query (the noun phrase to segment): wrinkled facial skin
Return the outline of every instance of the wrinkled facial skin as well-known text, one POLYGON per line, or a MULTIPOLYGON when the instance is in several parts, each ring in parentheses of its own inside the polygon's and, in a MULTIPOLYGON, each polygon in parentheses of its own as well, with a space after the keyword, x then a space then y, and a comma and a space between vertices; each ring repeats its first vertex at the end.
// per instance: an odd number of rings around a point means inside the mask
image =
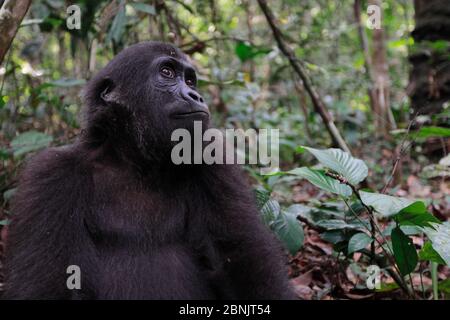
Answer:
POLYGON ((152 62, 150 70, 150 80, 151 92, 149 96, 154 103, 154 109, 158 110, 163 117, 160 121, 167 122, 167 128, 174 130, 178 128, 192 129, 194 121, 202 121, 207 126, 210 116, 209 110, 203 98, 197 91, 196 87, 197 83, 197 79, 195 71, 189 62, 169 56, 161 56, 152 62))
POLYGON ((100 132, 114 144, 127 144, 132 143, 145 155, 153 156, 157 153, 166 152, 173 144, 170 140, 173 130, 183 128, 192 132, 194 125, 194 121, 202 121, 204 130, 209 127, 210 114, 207 106, 202 97, 197 91, 197 77, 193 67, 182 52, 172 45, 158 42, 144 42, 127 48, 120 53, 103 69, 91 80, 86 89, 85 96, 87 125, 86 129, 96 134, 100 132))

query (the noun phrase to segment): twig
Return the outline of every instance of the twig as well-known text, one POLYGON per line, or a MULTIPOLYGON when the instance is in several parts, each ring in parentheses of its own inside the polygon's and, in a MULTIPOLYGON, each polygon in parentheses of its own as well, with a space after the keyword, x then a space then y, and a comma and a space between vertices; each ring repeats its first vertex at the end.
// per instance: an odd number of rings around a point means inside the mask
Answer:
POLYGON ((410 134, 411 128, 419 114, 417 111, 416 113, 409 123, 405 135, 404 135, 400 144, 400 148, 399 152, 397 152, 396 156, 391 173, 381 192, 383 195, 387 190, 387 189, 390 185, 398 167, 402 157, 406 150, 408 150, 409 146, 415 141, 415 138, 408 144, 405 147, 405 143, 410 134))

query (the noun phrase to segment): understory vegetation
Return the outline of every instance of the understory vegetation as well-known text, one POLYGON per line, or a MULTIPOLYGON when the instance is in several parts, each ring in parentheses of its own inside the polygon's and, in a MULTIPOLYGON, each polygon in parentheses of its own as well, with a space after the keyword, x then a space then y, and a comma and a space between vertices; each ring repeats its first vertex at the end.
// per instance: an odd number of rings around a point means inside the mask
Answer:
MULTIPOLYGON (((257 166, 245 165, 264 221, 280 239, 289 256, 290 278, 300 299, 450 299, 450 293, 450 107, 450 31, 450 12, 446 0, 415 1, 345 0, 264 1, 236 0, 160 1, 104 0, 88 1, 34 0, 20 21, 11 45, 0 36, 0 59, 0 200, 1 256, 10 216, 10 203, 17 185, 18 174, 26 159, 44 147, 71 144, 80 133, 81 92, 85 83, 123 48, 141 41, 155 40, 172 42, 192 58, 198 71, 199 89, 209 106, 216 128, 279 129, 280 170, 267 175, 261 175, 257 166), (68 30, 66 8, 72 3, 81 7, 81 30, 68 30), (380 29, 370 28, 371 5, 380 8, 380 29)), ((0 1, 6 7, 15 1, 0 1)))

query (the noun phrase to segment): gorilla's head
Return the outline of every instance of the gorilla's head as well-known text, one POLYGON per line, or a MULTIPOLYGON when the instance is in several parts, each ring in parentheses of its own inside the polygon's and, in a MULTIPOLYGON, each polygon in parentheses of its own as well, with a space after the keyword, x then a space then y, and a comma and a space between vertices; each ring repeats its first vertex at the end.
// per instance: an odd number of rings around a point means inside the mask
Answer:
POLYGON ((156 153, 167 152, 172 145, 170 138, 173 131, 178 128, 193 129, 194 121, 202 121, 204 130, 209 126, 210 113, 202 97, 197 91, 196 87, 197 81, 196 72, 183 53, 177 48, 169 44, 154 42, 145 42, 128 47, 119 54, 88 83, 85 92, 85 129, 91 142, 97 145, 106 143, 112 146, 116 145, 130 149, 135 148, 146 158, 154 158, 156 153))

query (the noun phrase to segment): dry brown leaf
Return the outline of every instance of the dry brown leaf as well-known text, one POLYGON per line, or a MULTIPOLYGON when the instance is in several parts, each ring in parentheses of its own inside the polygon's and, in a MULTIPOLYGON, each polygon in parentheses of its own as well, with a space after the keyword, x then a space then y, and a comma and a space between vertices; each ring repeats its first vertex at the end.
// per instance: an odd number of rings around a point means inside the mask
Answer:
POLYGON ((313 270, 310 270, 300 276, 297 277, 291 280, 295 285, 299 285, 308 286, 312 281, 313 270))

